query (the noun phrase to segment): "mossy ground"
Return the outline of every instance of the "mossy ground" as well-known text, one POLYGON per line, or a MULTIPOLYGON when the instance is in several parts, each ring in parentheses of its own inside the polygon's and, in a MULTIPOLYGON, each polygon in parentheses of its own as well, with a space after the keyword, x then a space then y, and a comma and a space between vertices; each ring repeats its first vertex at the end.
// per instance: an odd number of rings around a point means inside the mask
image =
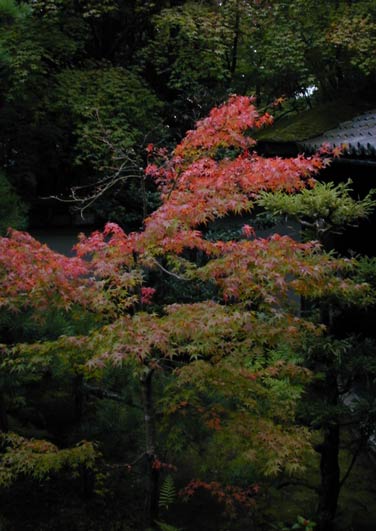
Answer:
MULTIPOLYGON (((364 451, 359 457, 349 477, 341 490, 336 521, 336 531, 374 531, 376 527, 376 458, 368 451, 364 451)), ((312 490, 306 487, 294 485, 293 480, 291 485, 279 490, 275 489, 271 493, 269 517, 276 522, 289 523, 296 521, 297 515, 302 515, 316 521, 317 494, 312 490)), ((301 481, 316 487, 319 485, 319 474, 312 475, 312 471, 319 471, 319 455, 315 453, 312 457, 312 462, 308 464, 307 471, 301 481)), ((344 475, 351 461, 352 455, 345 449, 341 449, 340 456, 341 478, 344 475)))

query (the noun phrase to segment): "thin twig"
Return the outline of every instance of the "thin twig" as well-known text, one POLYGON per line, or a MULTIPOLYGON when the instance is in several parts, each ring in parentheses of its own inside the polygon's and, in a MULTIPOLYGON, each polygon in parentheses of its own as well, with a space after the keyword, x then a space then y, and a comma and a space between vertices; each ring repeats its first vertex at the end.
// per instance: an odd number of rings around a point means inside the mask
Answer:
POLYGON ((154 258, 153 257, 153 261, 157 266, 160 269, 165 273, 179 280, 184 281, 189 281, 189 279, 185 277, 179 275, 173 272, 168 270, 163 266, 154 258))
POLYGON ((343 485, 348 478, 363 447, 364 441, 364 437, 361 437, 357 448, 353 455, 351 462, 346 472, 343 477, 340 481, 339 484, 339 488, 341 489, 343 485))
POLYGON ((85 390, 92 395, 98 398, 104 399, 108 399, 116 401, 138 409, 143 409, 138 405, 116 393, 99 387, 94 386, 84 383, 83 386, 84 390, 85 390))
POLYGON ((316 487, 305 482, 301 481, 288 480, 288 481, 283 482, 278 485, 276 485, 276 489, 279 490, 285 487, 290 486, 295 486, 304 487, 308 489, 312 490, 317 493, 319 492, 319 491, 318 487, 316 487))

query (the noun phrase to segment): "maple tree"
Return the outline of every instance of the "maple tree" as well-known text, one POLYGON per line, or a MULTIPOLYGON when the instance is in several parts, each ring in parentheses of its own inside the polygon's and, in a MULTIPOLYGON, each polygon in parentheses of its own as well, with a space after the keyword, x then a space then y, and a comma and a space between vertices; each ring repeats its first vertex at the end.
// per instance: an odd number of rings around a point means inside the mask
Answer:
MULTIPOLYGON (((281 474, 295 474, 304 470, 304 457, 312 451, 309 429, 296 423, 296 404, 312 374, 304 365, 300 354, 307 339, 325 334, 325 323, 300 314, 299 297, 316 300, 328 297, 365 304, 371 298, 369 285, 350 278, 358 263, 354 260, 336 258, 314 241, 300 242, 289 236, 274 235, 258 239, 252 227, 245 224, 241 235, 229 241, 212 240, 206 236, 206 227, 220 217, 250 213, 261 192, 296 193, 306 188, 314 188, 316 174, 330 162, 325 150, 310 157, 280 158, 263 158, 255 152, 251 132, 272 122, 268 114, 259 116, 252 98, 233 95, 226 104, 215 108, 189 132, 171 154, 148 145, 146 175, 154 178, 160 190, 162 205, 145 220, 143 231, 128 233, 112 222, 89 236, 81 235, 74 258, 61 257, 23 232, 13 231, 0 240, 1 307, 10 311, 32 311, 40 320, 48 308, 57 307, 73 315, 85 310, 99 317, 87 335, 64 335, 52 341, 19 344, 5 348, 2 367, 7 373, 16 374, 22 366, 36 371, 60 357, 87 390, 111 396, 103 386, 103 375, 107 367, 127 367, 131 378, 138 385, 143 411, 145 438, 143 450, 135 462, 144 462, 146 473, 146 525, 152 525, 157 514, 159 481, 163 469, 161 455, 167 451, 172 459, 197 461, 198 455, 206 455, 210 462, 215 454, 230 469, 245 463, 252 466, 253 472, 244 491, 230 485, 230 475, 224 466, 219 478, 209 477, 190 484, 189 495, 199 488, 213 491, 215 497, 226 497, 229 505, 246 500, 257 507, 258 483, 281 474), (166 304, 166 281, 152 282, 161 277, 186 285, 195 285, 197 302, 187 303, 177 298, 173 304, 166 304), (198 448, 191 450, 186 445, 186 419, 197 433, 198 448), (163 449, 159 433, 169 433, 163 449), (156 408, 162 414, 163 422, 157 423, 156 408), (228 484, 221 491, 217 478, 228 484)), ((205 474, 205 467, 198 463, 193 473, 205 474)))

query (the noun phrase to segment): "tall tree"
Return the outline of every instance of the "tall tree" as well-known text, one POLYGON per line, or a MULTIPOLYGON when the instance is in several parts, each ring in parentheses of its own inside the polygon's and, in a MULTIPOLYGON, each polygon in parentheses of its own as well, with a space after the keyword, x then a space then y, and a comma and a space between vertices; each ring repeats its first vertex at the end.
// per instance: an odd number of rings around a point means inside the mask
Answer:
MULTIPOLYGON (((296 404, 311 373, 302 365, 301 348, 311 338, 324 334, 323 324, 312 318, 299 315, 299 303, 295 295, 316 300, 333 297, 349 301, 368 301, 369 285, 355 281, 348 276, 356 267, 356 261, 338 259, 324 251, 317 242, 300 243, 287 236, 274 235, 269 238, 256 238, 251 227, 245 224, 242 234, 230 241, 215 241, 205 236, 205 225, 223 216, 249 212, 261 191, 283 191, 293 194, 315 185, 314 175, 328 162, 325 156, 264 159, 251 150, 255 142, 248 133, 272 121, 269 115, 259 116, 250 97, 232 97, 225 105, 214 109, 189 132, 170 156, 163 150, 148 146, 150 161, 146 171, 159 185, 162 205, 146 219, 144 231, 127 234, 116 224, 108 224, 104 231, 81 237, 75 258, 60 257, 25 234, 16 232, 1 240, 1 264, 2 306, 10 311, 30 309, 40 316, 53 305, 73 313, 85 308, 100 318, 89 333, 80 337, 68 335, 51 342, 15 345, 3 368, 14 371, 22 363, 48 364, 58 357, 64 366, 72 366, 82 382, 96 382, 102 395, 112 391, 103 388, 103 372, 107 366, 126 368, 138 391, 144 414, 145 442, 136 461, 145 463, 146 526, 152 524, 156 516, 160 473, 167 450, 161 439, 158 419, 189 415, 199 438, 206 442, 201 451, 211 454, 222 444, 222 458, 234 467, 233 443, 241 457, 241 462, 252 468, 252 475, 241 479, 248 489, 241 495, 229 490, 249 507, 257 502, 256 481, 286 473, 293 474, 303 470, 305 455, 310 452, 309 430, 296 423, 296 404), (196 290, 196 304, 178 297, 169 305, 167 284, 155 292, 152 280, 163 274, 196 290), (158 305, 147 311, 153 296, 158 305)), ((172 433, 170 455, 176 457, 187 442, 183 419, 172 433)), ((214 491, 212 479, 229 480, 225 470, 208 476, 206 482, 192 483, 188 493, 203 485, 214 491)), ((193 465, 192 473, 202 474, 205 468, 193 465)), ((182 457, 193 456, 186 449, 182 457)))
MULTIPOLYGON (((307 366, 322 375, 321 380, 313 385, 313 393, 308 397, 311 402, 317 401, 308 414, 312 427, 322 430, 322 440, 317 444, 316 449, 320 455, 320 470, 321 482, 319 488, 318 517, 320 530, 329 531, 333 528, 337 510, 340 492, 361 450, 367 445, 368 439, 375 426, 372 401, 366 398, 364 404, 353 389, 357 382, 362 381, 362 391, 366 397, 370 387, 366 382, 368 378, 374 378, 373 357, 371 346, 373 339, 351 327, 344 331, 341 325, 341 320, 346 304, 345 300, 330 298, 316 301, 310 308, 307 304, 304 311, 318 312, 321 321, 326 327, 325 337, 308 345, 306 352, 307 366), (352 460, 349 469, 341 470, 340 461, 340 449, 346 426, 349 422, 356 434, 352 460)), ((266 192, 261 194, 258 204, 274 215, 281 215, 296 219, 304 229, 303 234, 306 239, 315 239, 330 251, 335 241, 334 236, 345 232, 347 227, 355 225, 370 216, 376 205, 373 189, 365 198, 356 200, 351 195, 351 181, 335 185, 331 183, 319 183, 311 190, 306 189, 293 196, 280 192, 273 194, 266 192)), ((372 272, 372 265, 366 260, 365 264, 372 272)), ((364 267, 364 263, 360 262, 360 272, 364 267)))

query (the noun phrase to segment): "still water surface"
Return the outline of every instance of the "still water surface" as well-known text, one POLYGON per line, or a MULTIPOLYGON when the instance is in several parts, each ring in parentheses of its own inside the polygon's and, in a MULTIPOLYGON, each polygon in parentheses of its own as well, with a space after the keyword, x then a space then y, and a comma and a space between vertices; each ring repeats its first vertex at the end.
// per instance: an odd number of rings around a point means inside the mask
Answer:
POLYGON ((67 256, 73 256, 72 248, 77 242, 79 233, 83 232, 87 235, 91 233, 96 227, 86 227, 55 227, 32 229, 29 231, 32 236, 39 241, 48 245, 53 250, 67 256))

